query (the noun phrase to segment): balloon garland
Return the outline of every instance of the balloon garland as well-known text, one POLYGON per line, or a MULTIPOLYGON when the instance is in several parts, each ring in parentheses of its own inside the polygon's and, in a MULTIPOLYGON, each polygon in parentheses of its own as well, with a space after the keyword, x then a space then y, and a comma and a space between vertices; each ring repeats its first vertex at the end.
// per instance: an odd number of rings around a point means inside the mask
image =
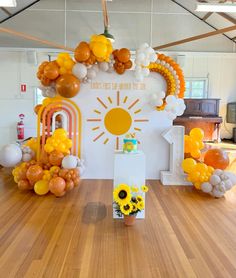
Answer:
POLYGON ((233 186, 235 182, 235 178, 233 174, 229 172, 223 171, 229 164, 229 158, 226 152, 220 149, 211 149, 205 152, 204 161, 196 160, 194 159, 199 159, 201 155, 201 151, 205 147, 202 141, 204 137, 204 133, 202 129, 198 128, 195 128, 190 131, 190 135, 185 135, 185 154, 192 156, 184 159, 182 163, 182 167, 184 171, 187 175, 187 181, 192 182, 195 188, 211 195, 217 198, 223 197, 226 191, 230 190, 233 186))
POLYGON ((165 100, 167 96, 172 95, 176 96, 178 98, 182 98, 184 97, 185 87, 185 83, 183 73, 180 67, 172 58, 167 56, 163 54, 157 54, 157 59, 155 63, 150 63, 149 68, 151 72, 155 72, 161 74, 164 78, 166 81, 167 87, 166 94, 164 100, 163 105, 159 106, 157 110, 164 110, 166 105, 166 101, 165 100))

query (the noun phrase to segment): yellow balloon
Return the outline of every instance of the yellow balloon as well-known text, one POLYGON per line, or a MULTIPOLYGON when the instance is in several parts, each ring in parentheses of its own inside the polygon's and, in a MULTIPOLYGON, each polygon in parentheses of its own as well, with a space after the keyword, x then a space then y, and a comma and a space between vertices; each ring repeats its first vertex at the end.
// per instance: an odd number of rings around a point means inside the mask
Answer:
POLYGON ((198 182, 194 183, 195 188, 199 190, 201 189, 201 182, 198 182))
POLYGON ((195 170, 200 172, 201 174, 209 172, 208 171, 208 166, 206 164, 202 163, 197 163, 196 168, 195 166, 195 170))
POLYGON ((93 54, 97 57, 101 58, 105 56, 107 51, 107 47, 106 44, 104 44, 99 42, 97 43, 96 44, 93 49, 93 54))
POLYGON ((35 183, 34 188, 35 193, 39 195, 44 195, 48 193, 49 192, 49 188, 48 181, 44 180, 39 180, 39 181, 35 183))
POLYGON ((47 144, 43 146, 45 147, 44 148, 45 152, 49 153, 53 151, 54 149, 52 145, 48 144, 47 144))
POLYGON ((197 159, 200 158, 201 154, 201 151, 198 149, 191 151, 191 155, 192 157, 197 159))
POLYGON ((200 172, 194 171, 188 174, 190 175, 188 176, 190 181, 193 182, 198 182, 200 178, 201 175, 200 172))
POLYGON ((188 173, 192 173, 190 172, 194 171, 195 167, 196 167, 197 163, 193 158, 188 158, 184 160, 183 159, 182 165, 182 169, 183 167, 184 172, 188 173))
POLYGON ((190 135, 193 139, 194 138, 199 141, 203 140, 204 136, 204 131, 200 128, 194 128, 190 131, 190 135))
POLYGON ((213 173, 215 169, 213 167, 209 166, 208 167, 208 171, 211 175, 213 173))

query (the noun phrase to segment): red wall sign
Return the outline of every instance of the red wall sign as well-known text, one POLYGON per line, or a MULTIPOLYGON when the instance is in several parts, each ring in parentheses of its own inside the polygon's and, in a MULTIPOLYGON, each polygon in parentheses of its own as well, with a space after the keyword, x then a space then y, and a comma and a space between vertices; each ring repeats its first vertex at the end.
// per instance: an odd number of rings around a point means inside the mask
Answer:
POLYGON ((26 84, 21 84, 20 89, 21 87, 21 92, 24 92, 25 94, 26 90, 26 84))

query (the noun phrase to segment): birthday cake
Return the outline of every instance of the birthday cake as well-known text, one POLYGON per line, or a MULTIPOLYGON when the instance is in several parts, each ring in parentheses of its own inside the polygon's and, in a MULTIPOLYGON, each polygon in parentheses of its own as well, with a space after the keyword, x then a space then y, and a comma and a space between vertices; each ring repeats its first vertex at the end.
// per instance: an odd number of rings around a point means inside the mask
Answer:
POLYGON ((138 142, 136 138, 135 139, 135 134, 127 134, 125 138, 123 140, 123 152, 126 153, 136 153, 137 151, 138 142))

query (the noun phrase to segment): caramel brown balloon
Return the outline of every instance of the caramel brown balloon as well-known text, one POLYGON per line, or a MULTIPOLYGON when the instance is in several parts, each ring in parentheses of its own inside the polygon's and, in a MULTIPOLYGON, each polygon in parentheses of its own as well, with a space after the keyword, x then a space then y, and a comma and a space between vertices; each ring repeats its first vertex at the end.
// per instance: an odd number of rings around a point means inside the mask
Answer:
POLYGON ((67 98, 71 98, 77 95, 80 89, 80 82, 74 75, 70 74, 64 74, 57 79, 56 84, 56 90, 60 96, 67 98))
POLYGON ((117 55, 116 55, 120 62, 125 63, 129 61, 131 56, 129 49, 125 48, 121 48, 117 53, 117 55))
POLYGON ((89 59, 91 50, 90 52, 89 44, 85 42, 81 42, 76 48, 74 53, 74 57, 77 62, 84 62, 89 59))

